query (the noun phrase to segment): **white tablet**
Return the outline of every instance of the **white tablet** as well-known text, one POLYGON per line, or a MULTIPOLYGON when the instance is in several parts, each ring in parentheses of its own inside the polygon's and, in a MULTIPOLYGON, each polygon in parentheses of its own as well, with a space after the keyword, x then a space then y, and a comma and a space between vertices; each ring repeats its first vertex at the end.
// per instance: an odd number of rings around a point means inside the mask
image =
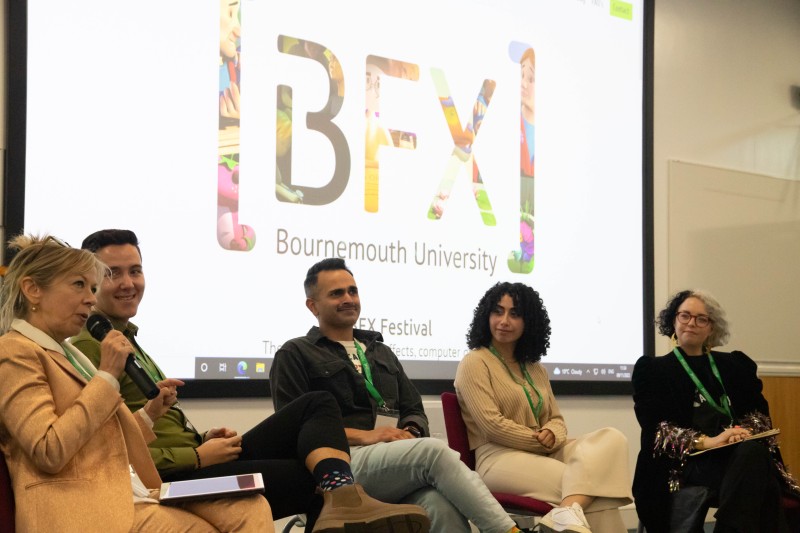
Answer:
POLYGON ((247 474, 216 477, 163 483, 160 490, 160 502, 165 504, 176 503, 196 499, 205 499, 246 495, 254 493, 264 493, 263 477, 260 473, 247 474))

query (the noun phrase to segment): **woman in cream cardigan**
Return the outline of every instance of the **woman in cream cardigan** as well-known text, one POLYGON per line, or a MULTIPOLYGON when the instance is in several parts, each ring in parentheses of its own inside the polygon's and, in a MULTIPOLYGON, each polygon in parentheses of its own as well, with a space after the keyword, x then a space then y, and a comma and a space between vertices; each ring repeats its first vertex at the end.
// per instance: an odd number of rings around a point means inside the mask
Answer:
POLYGON ((556 507, 540 521, 543 531, 568 531, 578 533, 616 533, 625 531, 618 508, 631 502, 627 439, 617 430, 609 427, 573 439, 567 439, 567 429, 553 394, 546 371, 539 361, 549 348, 550 322, 547 312, 537 292, 522 283, 498 283, 483 296, 476 308, 467 338, 471 350, 459 364, 455 385, 469 437, 470 447, 476 454, 476 469, 491 490, 524 495, 548 502, 556 507))
MULTIPOLYGON (((186 503, 175 507, 160 506, 157 500, 161 482, 145 443, 154 436, 144 417, 132 415, 122 401, 115 376, 120 375, 132 347, 121 333, 112 330, 103 341, 100 368, 95 368, 83 354, 63 339, 79 333, 96 301, 94 292, 105 270, 90 251, 74 249, 52 237, 42 238, 19 236, 10 244, 19 250, 5 274, 0 299, 0 391, 0 446, 9 466, 15 499, 17 531, 56 532, 119 532, 138 531, 157 532, 274 531, 269 506, 263 497, 257 496, 186 503)), ((163 406, 172 396, 167 386, 155 400, 163 406)))

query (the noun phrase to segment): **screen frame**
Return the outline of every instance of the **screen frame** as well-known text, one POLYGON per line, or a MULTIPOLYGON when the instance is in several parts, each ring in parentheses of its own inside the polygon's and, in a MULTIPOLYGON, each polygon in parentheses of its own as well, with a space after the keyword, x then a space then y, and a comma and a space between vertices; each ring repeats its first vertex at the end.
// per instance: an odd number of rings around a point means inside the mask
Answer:
MULTIPOLYGON (((3 223, 6 239, 24 231, 25 180, 26 170, 26 135, 28 31, 27 0, 8 0, 5 24, 7 52, 6 73, 6 121, 7 143, 3 189, 3 223)), ((642 331, 642 354, 655 356, 654 303, 653 139, 654 38, 655 0, 643 0, 642 131, 642 252, 643 311, 641 319, 642 331)), ((189 379, 181 390, 182 398, 260 398, 270 396, 269 380, 212 380, 189 379)), ((552 385, 554 393, 564 395, 632 395, 631 382, 553 380, 552 385)), ((453 391, 453 381, 444 379, 425 380, 413 378, 413 382, 422 395, 437 395, 445 391, 453 391)), ((3 251, 3 264, 7 265, 14 256, 4 242, 3 251)))

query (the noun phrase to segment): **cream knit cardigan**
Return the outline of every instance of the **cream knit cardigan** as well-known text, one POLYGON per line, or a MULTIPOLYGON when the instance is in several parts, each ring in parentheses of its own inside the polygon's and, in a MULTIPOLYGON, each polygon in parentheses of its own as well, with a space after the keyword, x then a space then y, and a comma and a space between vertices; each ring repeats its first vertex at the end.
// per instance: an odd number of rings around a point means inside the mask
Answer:
POLYGON ((503 364, 486 347, 468 353, 459 364, 455 380, 455 386, 464 421, 467 427, 470 449, 475 449, 489 442, 510 448, 541 454, 549 454, 563 447, 567 437, 567 429, 556 402, 545 368, 539 363, 527 364, 526 368, 544 400, 538 424, 531 409, 521 384, 528 388, 535 406, 537 399, 535 391, 531 390, 526 381, 517 376, 511 377, 503 364), (550 449, 544 447, 535 439, 535 433, 540 429, 549 429, 556 436, 556 444, 550 449))

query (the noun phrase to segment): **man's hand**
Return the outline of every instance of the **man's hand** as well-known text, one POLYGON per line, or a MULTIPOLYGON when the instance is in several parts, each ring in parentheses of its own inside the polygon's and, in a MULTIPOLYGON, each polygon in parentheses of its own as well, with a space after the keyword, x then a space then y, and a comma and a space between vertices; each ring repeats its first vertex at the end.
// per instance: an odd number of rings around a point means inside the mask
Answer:
POLYGON ((381 427, 371 430, 360 430, 352 428, 344 428, 350 445, 369 445, 381 442, 390 442, 399 440, 412 439, 416 438, 412 434, 402 429, 390 427, 381 427))
POLYGON ((237 459, 242 450, 241 445, 242 438, 237 435, 229 438, 217 437, 209 438, 200 446, 196 449, 199 456, 202 468, 216 464, 226 463, 237 459))
POLYGON ((204 443, 211 439, 221 438, 228 439, 237 436, 238 433, 234 430, 224 427, 216 428, 216 427, 208 430, 204 436, 204 443))
POLYGON ((177 401, 177 387, 185 385, 180 379, 168 378, 156 383, 159 388, 159 395, 146 403, 143 408, 152 421, 154 422, 169 410, 177 401))

